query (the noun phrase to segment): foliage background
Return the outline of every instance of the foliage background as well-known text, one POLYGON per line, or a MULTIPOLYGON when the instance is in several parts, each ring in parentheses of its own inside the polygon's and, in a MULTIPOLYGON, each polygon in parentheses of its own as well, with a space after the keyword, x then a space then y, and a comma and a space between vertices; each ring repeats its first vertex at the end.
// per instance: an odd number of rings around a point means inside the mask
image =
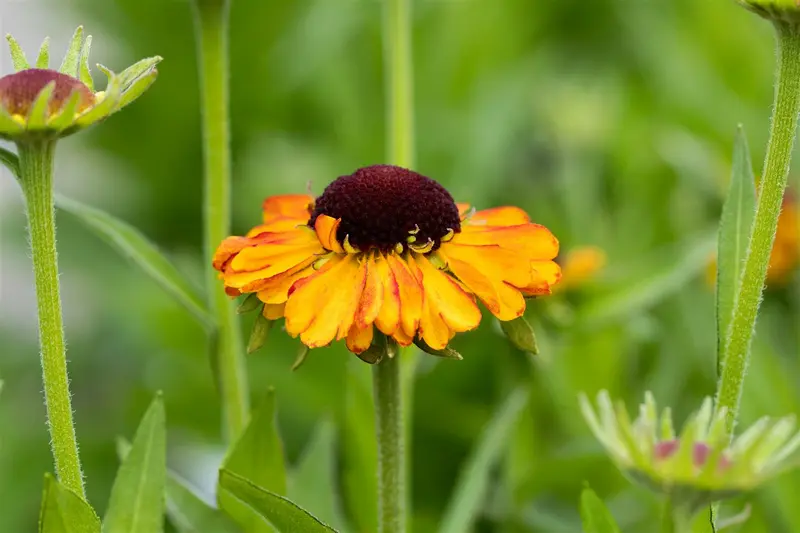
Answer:
MULTIPOLYGON (((528 316, 537 323, 543 355, 532 361, 509 347, 490 320, 455 342, 464 362, 424 360, 417 379, 412 419, 414 532, 435 531, 463 462, 496 408, 517 384, 529 388, 530 399, 481 509, 475 532, 578 532, 577 498, 586 480, 607 500, 625 532, 652 532, 658 502, 643 490, 630 486, 604 456, 578 415, 576 394, 606 388, 633 407, 648 388, 681 419, 714 390, 714 295, 704 276, 729 170, 732 141, 737 122, 746 125, 755 162, 763 155, 771 98, 773 55, 769 27, 728 0, 564 0, 557 2, 454 0, 416 0, 414 40, 418 170, 441 181, 457 199, 479 206, 519 203, 560 237, 563 250, 590 243, 606 250, 609 265, 592 285, 530 305, 528 316)), ((258 221, 261 197, 304 190, 309 182, 316 194, 335 177, 383 160, 384 138, 379 1, 366 0, 233 1, 231 49, 236 231, 242 232, 258 221)), ((54 38, 52 50, 63 50, 72 29, 82 22, 95 37, 94 59, 117 70, 147 55, 164 55, 159 82, 142 100, 105 124, 59 145, 57 189, 132 222, 160 245, 194 279, 200 280, 201 155, 194 45, 188 1, 152 0, 0 2, 3 32, 26 28, 20 39, 31 55, 46 33, 54 38)), ((76 420, 91 501, 103 510, 116 467, 114 436, 131 434, 155 390, 164 389, 170 433, 170 464, 201 487, 211 487, 220 453, 218 406, 201 329, 177 304, 68 215, 59 215, 60 256, 76 420)), ((0 189, 0 377, 6 382, 0 398, 0 531, 34 532, 44 471, 51 471, 36 345, 35 309, 20 194, 11 177, 3 174, 0 189)), ((340 346, 313 352, 300 372, 290 372, 297 344, 276 330, 265 349, 249 358, 255 400, 272 384, 278 391, 281 429, 290 461, 296 462, 318 423, 327 418, 337 421, 337 462, 344 487, 358 472, 362 435, 368 439, 370 406, 345 385, 369 372, 340 346)), ((766 297, 744 400, 743 421, 800 411, 797 322, 800 286, 796 277, 789 285, 772 288, 766 297)), ((753 517, 741 531, 800 532, 800 471, 752 495, 753 517)), ((369 496, 347 501, 348 513, 369 532, 369 496)))

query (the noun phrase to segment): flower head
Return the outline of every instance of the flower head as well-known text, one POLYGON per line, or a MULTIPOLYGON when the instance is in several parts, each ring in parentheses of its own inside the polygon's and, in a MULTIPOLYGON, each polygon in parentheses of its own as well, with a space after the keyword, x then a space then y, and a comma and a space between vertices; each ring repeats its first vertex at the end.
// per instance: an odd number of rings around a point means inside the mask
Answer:
POLYGON ((87 127, 115 113, 136 99, 154 82, 157 75, 156 64, 162 59, 158 57, 141 60, 118 75, 98 64, 108 78, 108 85, 104 91, 95 92, 88 64, 91 36, 83 40, 83 30, 80 26, 75 32, 68 51, 58 71, 49 69, 49 41, 44 40, 34 67, 30 67, 23 52, 12 36, 7 36, 13 61, 17 72, 0 78, 0 138, 19 142, 28 139, 56 138, 65 136, 87 127))
POLYGON ((476 297, 498 318, 505 321, 520 317, 526 308, 525 297, 548 294, 560 278, 560 268, 553 262, 559 243, 546 227, 533 223, 522 210, 509 206, 471 213, 467 204, 457 204, 438 182, 407 169, 376 164, 334 180, 316 200, 306 194, 271 197, 264 202, 264 223, 252 229, 245 237, 229 237, 219 247, 213 260, 230 296, 254 292, 264 304, 263 314, 270 319, 285 318, 285 329, 312 349, 345 338, 348 349, 357 354, 365 352, 384 336, 405 347, 413 342, 433 353, 445 350, 455 333, 474 329, 482 319, 476 297))
POLYGON ((597 396, 598 414, 585 396, 580 398, 582 412, 592 431, 620 469, 634 480, 654 490, 668 494, 676 501, 693 508, 755 488, 767 479, 793 466, 790 461, 800 446, 800 433, 796 433, 794 417, 788 417, 773 421, 764 417, 730 443, 726 433, 726 409, 713 414, 712 399, 706 398, 700 410, 689 418, 678 435, 674 433, 671 411, 666 407, 659 416, 653 395, 647 392, 638 417, 632 423, 624 406, 620 401, 614 407, 607 392, 602 390, 597 396))
POLYGON ((562 279, 560 283, 557 287, 559 291, 570 289, 578 288, 592 281, 605 266, 607 259, 606 253, 601 248, 594 246, 579 246, 568 251, 565 255, 563 261, 559 261, 562 268, 562 279))

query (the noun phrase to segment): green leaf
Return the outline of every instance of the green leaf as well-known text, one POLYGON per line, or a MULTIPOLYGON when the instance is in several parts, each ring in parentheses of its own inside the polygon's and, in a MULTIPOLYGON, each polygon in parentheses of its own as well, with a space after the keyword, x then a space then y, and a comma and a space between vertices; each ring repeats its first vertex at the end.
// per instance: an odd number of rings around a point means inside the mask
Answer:
POLYGON ((263 303, 258 297, 257 293, 251 293, 239 304, 236 310, 236 314, 244 314, 249 313, 263 307, 263 303))
POLYGON ((154 69, 152 71, 135 80, 123 93, 119 102, 118 109, 122 109, 140 97, 155 81, 158 75, 158 71, 154 69))
POLYGON ((297 466, 290 475, 288 486, 288 495, 290 499, 305 508, 314 510, 318 517, 341 531, 348 530, 344 526, 345 522, 339 502, 337 498, 338 492, 336 473, 335 427, 331 420, 325 420, 318 425, 297 466))
POLYGON ((79 496, 59 483, 52 475, 46 473, 42 503, 39 520, 39 533, 100 533, 101 529, 100 519, 90 505, 79 496))
POLYGON ((103 523, 103 533, 158 533, 163 531, 164 501, 166 470, 166 435, 164 405, 160 393, 154 400, 143 417, 129 451, 121 464, 112 488, 108 507, 103 523))
POLYGON ((512 392, 497 411, 485 429, 460 474, 440 527, 438 533, 462 533, 470 530, 475 519, 481 511, 483 501, 488 491, 492 471, 498 462, 511 436, 516 421, 527 401, 528 390, 520 386, 512 392))
POLYGON ((83 39, 83 27, 79 26, 75 31, 72 38, 67 52, 58 71, 60 72, 77 78, 78 71, 78 67, 80 56, 80 52, 83 39))
POLYGON ((584 533, 621 533, 613 517, 599 497, 595 493, 592 489, 587 486, 582 490, 580 510, 584 533))
POLYGON ((0 146, 0 164, 2 164, 13 174, 15 178, 19 179, 20 177, 19 158, 16 154, 0 146))
POLYGON ((637 278, 629 279, 618 289, 597 297, 593 300, 586 303, 579 313, 578 320, 585 325, 597 326, 636 314, 658 303, 683 287, 707 265, 708 259, 714 248, 716 232, 710 231, 690 238, 684 242, 656 254, 648 261, 637 261, 646 273, 637 278))
POLYGON ((220 486, 259 515, 273 524, 279 533, 328 533, 336 531, 316 518, 312 515, 289 500, 258 486, 245 478, 227 470, 220 470, 220 486))
POLYGON ((744 261, 755 213, 756 203, 755 177, 753 173, 746 137, 741 125, 737 131, 734 148, 731 179, 728 194, 723 206, 719 230, 718 245, 716 306, 717 320, 717 362, 718 368, 724 359, 729 327, 733 314, 734 300, 738 291, 744 265, 744 261))
POLYGON ((25 55, 18 42, 14 39, 12 35, 7 34, 6 37, 9 47, 13 65, 16 71, 24 70, 29 68, 29 64, 25 55))
POLYGON ((347 357, 344 388, 345 400, 344 420, 340 425, 343 429, 341 434, 343 456, 342 481, 344 488, 346 509, 353 522, 354 529, 363 532, 373 532, 378 530, 377 504, 377 449, 375 439, 376 434, 372 395, 372 376, 371 367, 364 364, 357 358, 347 357))
POLYGON ((86 225, 124 256, 131 260, 195 316, 206 328, 211 328, 214 322, 207 310, 204 301, 195 288, 177 268, 144 236, 136 229, 128 224, 98 209, 80 203, 62 196, 56 196, 56 206, 76 216, 86 225))
POLYGON ((162 61, 162 57, 158 56, 154 56, 154 57, 143 59, 129 67, 119 74, 120 79, 123 91, 126 91, 132 83, 141 77, 151 74, 157 64, 162 61))
POLYGON ((218 509, 213 508, 195 494, 187 482, 172 472, 168 472, 166 484, 166 510, 171 522, 180 533, 241 533, 240 529, 218 509))
MULTIPOLYGON (((222 468, 240 476, 245 476, 253 482, 271 492, 278 494, 286 494, 286 473, 283 446, 278 432, 276 416, 276 403, 274 389, 270 388, 259 406, 253 413, 250 421, 242 434, 229 451, 223 463, 222 468)), ((250 509, 224 490, 219 490, 217 495, 219 506, 240 524, 247 532, 273 531, 250 509)))
POLYGON ((38 69, 45 69, 49 68, 49 37, 45 37, 40 47, 35 65, 38 69))
POLYGON ((523 315, 513 320, 507 321, 499 321, 502 330, 506 336, 517 349, 535 355, 539 354, 539 349, 536 341, 535 332, 523 315))
POLYGON ((94 84, 89 65, 89 58, 92 41, 92 36, 88 35, 83 45, 80 56, 79 75, 79 80, 92 91, 94 91, 94 84))

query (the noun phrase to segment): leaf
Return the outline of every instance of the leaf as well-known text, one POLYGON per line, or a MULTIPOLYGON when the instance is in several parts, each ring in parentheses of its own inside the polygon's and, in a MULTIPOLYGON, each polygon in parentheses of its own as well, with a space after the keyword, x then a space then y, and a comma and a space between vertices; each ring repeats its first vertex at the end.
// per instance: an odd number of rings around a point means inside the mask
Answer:
POLYGON ((755 181, 744 129, 740 126, 737 132, 734 148, 731 179, 727 197, 723 206, 719 230, 718 243, 716 307, 717 321, 717 363, 718 369, 724 359, 729 327, 733 314, 734 301, 739 289, 747 247, 755 214, 756 198, 755 181))
POLYGON ((378 530, 377 504, 377 449, 375 441, 376 432, 373 409, 371 368, 356 358, 349 357, 346 362, 344 387, 345 401, 344 419, 340 425, 343 429, 341 434, 343 457, 342 480, 344 489, 346 509, 353 522, 354 529, 363 532, 373 532, 378 530))
POLYGON ((46 473, 42 503, 39 520, 39 533, 100 533, 101 529, 100 519, 90 505, 79 496, 59 483, 52 475, 46 473))
POLYGON ((78 71, 78 67, 80 56, 80 52, 83 39, 83 27, 79 26, 75 31, 72 38, 67 52, 58 71, 73 77, 77 77, 78 71))
POLYGON ((513 320, 507 321, 499 321, 502 330, 507 337, 516 348, 522 351, 535 355, 539 354, 539 349, 536 341, 535 332, 523 315, 513 320))
MULTIPOLYGON (((286 494, 286 473, 283 447, 278 431, 276 417, 276 403, 274 389, 270 388, 239 439, 233 445, 223 463, 222 468, 235 474, 246 477, 259 486, 276 494, 286 494)), ((249 532, 274 531, 249 509, 224 490, 219 490, 217 495, 219 506, 249 532)))
POLYGON ((16 40, 8 33, 6 37, 9 47, 13 65, 16 71, 24 70, 29 68, 29 64, 22 49, 16 40))
POLYGON ((608 510, 605 505, 592 489, 587 486, 582 491, 580 502, 580 511, 584 533, 620 533, 620 530, 611 514, 608 510))
POLYGON ((289 500, 260 487, 243 477, 223 469, 220 473, 220 486, 254 511, 274 525, 279 533, 328 533, 336 531, 316 518, 312 515, 289 500))
POLYGON ((331 524, 341 531, 346 530, 343 526, 345 522, 337 496, 338 492, 336 474, 335 425, 329 420, 325 420, 318 425, 297 466, 289 477, 288 494, 291 500, 308 509, 313 509, 319 518, 331 524))
POLYGON ((17 179, 21 178, 20 177, 19 159, 16 154, 0 146, 0 164, 4 165, 12 174, 17 179))
POLYGON ((173 472, 168 472, 166 484, 166 511, 171 522, 180 533, 241 533, 240 529, 218 509, 213 508, 195 494, 186 481, 173 472))
POLYGON ((188 310, 205 326, 210 329, 214 322, 207 310, 206 305, 196 289, 176 267, 143 235, 134 227, 98 209, 80 203, 62 196, 56 196, 56 206, 76 216, 87 226, 124 256, 131 260, 188 310))
POLYGON ((150 406, 142 419, 130 449, 120 466, 112 488, 108 508, 103 523, 103 533, 158 533, 163 531, 164 499, 166 471, 166 436, 164 407, 160 392, 150 406))
POLYGON ((460 474, 440 527, 438 533, 462 533, 470 530, 475 519, 481 511, 481 504, 488 491, 491 474, 511 436, 516 421, 527 401, 528 391, 520 386, 512 392, 496 412, 492 419, 483 431, 481 436, 460 474))
POLYGON ((655 257, 650 268, 648 261, 645 275, 624 283, 619 289, 598 297, 586 303, 577 318, 585 325, 596 326, 636 314, 656 304, 680 289, 700 272, 707 263, 709 255, 713 252, 715 237, 712 231, 695 236, 655 257))

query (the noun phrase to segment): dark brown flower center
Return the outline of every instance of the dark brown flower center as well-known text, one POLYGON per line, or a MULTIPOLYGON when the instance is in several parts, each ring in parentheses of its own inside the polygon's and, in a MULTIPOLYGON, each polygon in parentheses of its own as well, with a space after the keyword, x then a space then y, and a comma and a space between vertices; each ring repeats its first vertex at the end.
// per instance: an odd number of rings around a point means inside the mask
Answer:
POLYGON ((384 251, 395 250, 398 244, 409 245, 428 251, 438 248, 444 238, 460 231, 460 219, 457 207, 448 191, 435 181, 410 170, 390 165, 376 165, 359 169, 351 175, 340 177, 330 184, 316 201, 309 225, 313 226, 318 216, 324 214, 341 220, 336 239, 343 243, 346 236, 350 244, 363 251, 374 248, 384 251))
POLYGON ((74 91, 78 91, 80 95, 78 111, 83 111, 93 104, 95 98, 93 92, 77 78, 48 69, 27 69, 0 78, 0 103, 9 114, 26 116, 40 91, 50 83, 55 81, 55 87, 48 106, 48 113, 53 114, 60 110, 74 91))

